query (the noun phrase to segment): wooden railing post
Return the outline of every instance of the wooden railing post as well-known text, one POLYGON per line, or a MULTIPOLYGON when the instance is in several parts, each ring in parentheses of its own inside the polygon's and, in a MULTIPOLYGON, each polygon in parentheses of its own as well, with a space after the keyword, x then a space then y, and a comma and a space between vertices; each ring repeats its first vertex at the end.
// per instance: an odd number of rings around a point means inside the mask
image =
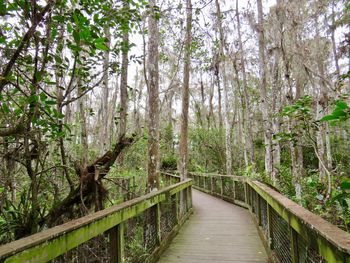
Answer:
POLYGON ((214 191, 213 188, 214 190, 214 185, 213 180, 214 180, 213 176, 210 176, 210 186, 211 184, 210 191, 212 195, 214 191))
POLYGON ((188 187, 188 195, 189 205, 189 209, 193 208, 192 207, 192 186, 188 187))
POLYGON ((261 226, 261 221, 262 223, 261 216, 261 210, 260 197, 258 193, 256 193, 257 210, 256 212, 257 214, 258 225, 261 226))
POLYGON ((224 177, 220 177, 221 179, 220 190, 220 194, 222 198, 224 195, 224 177))
POLYGON ((235 183, 234 179, 232 179, 232 183, 233 193, 233 199, 236 200, 236 181, 235 183))
POLYGON ((109 244, 110 246, 109 250, 110 256, 110 262, 113 263, 123 263, 124 261, 124 223, 120 223, 120 224, 116 226, 109 230, 109 236, 110 240, 109 244))
POLYGON ((295 230, 290 226, 289 225, 290 240, 292 263, 297 263, 299 262, 298 245, 297 234, 295 230))
POLYGON ((175 199, 173 201, 172 199, 173 205, 173 213, 175 213, 176 219, 177 224, 179 222, 179 218, 180 212, 179 213, 180 206, 179 204, 180 200, 179 193, 176 193, 173 198, 175 199))
POLYGON ((136 176, 133 176, 133 180, 132 191, 132 195, 134 199, 136 196, 136 176))
POLYGON ((268 244, 270 249, 273 250, 274 245, 273 242, 273 238, 272 221, 272 213, 271 209, 272 209, 270 205, 268 203, 267 206, 267 215, 268 231, 268 244))
POLYGON ((248 198, 247 189, 247 185, 246 181, 243 181, 244 191, 245 202, 248 206, 249 205, 248 198))
POLYGON ((157 238, 156 236, 157 244, 160 245, 161 243, 161 207, 160 203, 157 203, 155 207, 156 219, 156 230, 157 238))

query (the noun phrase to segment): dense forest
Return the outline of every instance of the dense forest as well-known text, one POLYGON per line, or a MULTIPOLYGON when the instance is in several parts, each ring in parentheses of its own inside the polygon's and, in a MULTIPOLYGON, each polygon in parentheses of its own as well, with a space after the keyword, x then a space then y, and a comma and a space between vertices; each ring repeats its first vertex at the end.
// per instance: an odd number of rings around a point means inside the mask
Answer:
POLYGON ((9 0, 0 2, 0 219, 0 244, 7 243, 133 197, 162 187, 159 170, 176 170, 185 179, 189 171, 238 175, 263 181, 308 209, 344 229, 350 231, 350 124, 350 4, 345 0, 252 0, 248 1, 190 0, 179 1, 133 0, 9 0), (127 185, 128 179, 137 180, 132 189, 127 185))

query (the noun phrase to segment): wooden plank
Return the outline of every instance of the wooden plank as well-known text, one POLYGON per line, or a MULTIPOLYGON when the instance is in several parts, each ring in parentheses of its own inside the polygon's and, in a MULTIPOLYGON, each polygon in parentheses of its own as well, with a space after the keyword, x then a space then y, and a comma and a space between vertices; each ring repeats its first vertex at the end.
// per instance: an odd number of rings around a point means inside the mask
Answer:
POLYGON ((193 190, 193 198, 194 214, 184 225, 169 247, 162 256, 159 262, 164 263, 179 262, 183 263, 196 262, 267 262, 267 256, 265 250, 250 216, 247 210, 201 192, 193 190))

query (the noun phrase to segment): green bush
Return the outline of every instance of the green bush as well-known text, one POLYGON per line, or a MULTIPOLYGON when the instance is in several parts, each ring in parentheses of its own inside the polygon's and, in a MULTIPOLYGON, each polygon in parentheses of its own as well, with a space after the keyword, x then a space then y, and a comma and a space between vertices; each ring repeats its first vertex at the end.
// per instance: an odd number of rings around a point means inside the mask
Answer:
POLYGON ((166 154, 161 160, 160 164, 161 170, 177 170, 177 160, 176 156, 171 154, 166 154))

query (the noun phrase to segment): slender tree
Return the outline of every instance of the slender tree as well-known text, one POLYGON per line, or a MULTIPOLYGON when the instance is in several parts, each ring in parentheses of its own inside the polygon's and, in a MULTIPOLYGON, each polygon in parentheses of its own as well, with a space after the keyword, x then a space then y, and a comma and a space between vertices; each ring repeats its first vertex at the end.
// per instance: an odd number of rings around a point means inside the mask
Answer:
POLYGON ((222 14, 220 9, 220 5, 218 0, 215 1, 216 7, 216 13, 218 24, 220 38, 219 51, 219 63, 221 70, 223 81, 224 111, 224 118, 225 138, 226 160, 226 174, 232 174, 232 142, 229 115, 230 115, 229 94, 229 90, 227 77, 226 72, 226 58, 224 50, 225 44, 225 39, 222 22, 223 19, 222 14))
MULTIPOLYGON (((121 46, 122 54, 121 76, 120 85, 120 116, 119 137, 125 136, 127 125, 128 98, 128 66, 129 60, 128 62, 129 40, 129 28, 127 28, 124 33, 123 35, 122 42, 122 48, 121 46)), ((126 3, 125 2, 124 7, 127 11, 130 5, 126 3)))
MULTIPOLYGON (((264 23, 263 18, 263 6, 261 0, 257 0, 258 18, 258 32, 259 54, 259 66, 260 94, 262 118, 264 131, 265 155, 265 171, 268 175, 272 174, 273 165, 272 152, 272 138, 271 123, 269 119, 269 107, 267 99, 267 64, 265 52, 266 47, 265 46, 264 23)), ((277 179, 272 178, 275 183, 277 179)))
POLYGON ((250 108, 250 102, 249 98, 247 78, 245 56, 245 52, 243 46, 240 17, 239 11, 238 0, 236 0, 236 11, 237 27, 238 39, 240 55, 240 59, 242 79, 243 100, 242 107, 242 121, 244 137, 244 145, 245 155, 247 156, 246 161, 246 166, 255 164, 254 155, 253 133, 252 128, 252 118, 251 120, 252 113, 249 108, 250 108))
POLYGON ((159 14, 157 10, 156 0, 150 0, 150 15, 148 19, 149 38, 148 41, 148 56, 147 69, 148 75, 147 79, 148 97, 148 187, 151 192, 159 188, 159 176, 157 172, 159 155, 159 68, 158 63, 159 57, 158 46, 159 41, 158 18, 159 14))
POLYGON ((186 0, 186 15, 187 13, 186 22, 186 28, 184 60, 184 77, 182 91, 182 106, 181 123, 180 138, 179 155, 180 153, 179 162, 179 169, 180 175, 182 180, 187 177, 188 155, 188 130, 189 108, 189 93, 190 71, 192 36, 192 5, 191 0, 186 0))

